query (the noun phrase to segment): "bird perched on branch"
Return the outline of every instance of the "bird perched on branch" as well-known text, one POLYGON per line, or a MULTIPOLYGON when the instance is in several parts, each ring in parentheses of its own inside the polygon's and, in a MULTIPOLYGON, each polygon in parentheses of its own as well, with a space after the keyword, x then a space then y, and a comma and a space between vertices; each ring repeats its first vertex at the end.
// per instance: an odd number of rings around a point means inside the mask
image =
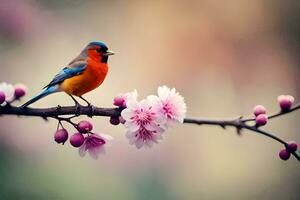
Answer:
POLYGON ((100 42, 91 42, 85 47, 81 53, 56 75, 53 79, 48 85, 43 88, 42 92, 41 92, 24 104, 23 103, 22 107, 26 107, 31 104, 51 94, 58 92, 64 92, 68 94, 72 98, 78 108, 80 105, 78 102, 73 96, 77 96, 86 102, 90 107, 91 105, 87 100, 82 97, 85 93, 89 92, 100 86, 104 80, 108 72, 108 66, 107 62, 110 55, 114 55, 114 53, 108 50, 108 47, 104 43, 100 42))

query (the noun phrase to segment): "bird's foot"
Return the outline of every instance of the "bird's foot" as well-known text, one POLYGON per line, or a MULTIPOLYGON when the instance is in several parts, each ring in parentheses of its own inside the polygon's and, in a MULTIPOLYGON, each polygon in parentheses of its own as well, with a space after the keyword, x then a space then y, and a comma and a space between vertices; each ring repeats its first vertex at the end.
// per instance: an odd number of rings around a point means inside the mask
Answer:
POLYGON ((60 112, 62 107, 59 105, 58 104, 56 109, 58 113, 59 112, 60 112))

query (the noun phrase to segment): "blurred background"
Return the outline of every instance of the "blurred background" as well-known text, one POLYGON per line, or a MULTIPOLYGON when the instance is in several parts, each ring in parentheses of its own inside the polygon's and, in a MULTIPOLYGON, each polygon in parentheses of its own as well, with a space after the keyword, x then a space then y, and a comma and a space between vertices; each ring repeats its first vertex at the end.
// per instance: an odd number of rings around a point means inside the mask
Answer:
MULTIPOLYGON (((41 0, 0 0, 0 81, 26 84, 30 90, 23 102, 38 92, 66 64, 78 54, 89 41, 103 41, 117 54, 109 60, 110 72, 103 85, 86 96, 94 105, 111 108, 113 96, 137 89, 141 98, 154 93, 159 85, 174 87, 185 97, 190 117, 228 119, 242 115, 249 116, 255 104, 264 104, 270 112, 278 111, 277 96, 281 94, 292 94, 299 102, 300 94, 300 0, 251 0, 145 1, 129 0, 125 1, 41 0)), ((168 130, 163 141, 152 148, 139 150, 129 145, 122 126, 112 127, 106 118, 96 117, 92 119, 96 132, 111 134, 115 139, 105 155, 95 161, 89 157, 80 158, 77 151, 68 144, 64 146, 55 144, 53 137, 57 123, 54 119, 47 122, 39 118, 4 116, 0 120, 0 199, 103 199, 154 200, 243 199, 300 199, 300 176, 299 163, 293 158, 286 162, 279 160, 278 153, 283 146, 267 138, 245 131, 242 136, 237 136, 234 129, 223 130, 218 127, 184 125, 168 130)), ((274 132, 287 141, 292 140, 300 142, 299 112, 272 121, 265 129, 274 132)), ((34 107, 46 107, 73 104, 67 95, 55 94, 36 103, 34 107)), ((71 133, 76 131, 70 127, 71 133)))

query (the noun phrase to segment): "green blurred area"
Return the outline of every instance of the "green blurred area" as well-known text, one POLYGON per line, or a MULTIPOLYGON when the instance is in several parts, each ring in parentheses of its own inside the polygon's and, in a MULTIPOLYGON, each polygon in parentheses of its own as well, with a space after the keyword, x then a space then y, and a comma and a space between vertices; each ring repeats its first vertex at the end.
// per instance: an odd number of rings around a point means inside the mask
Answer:
MULTIPOLYGON (((242 115, 249 116, 255 104, 264 104, 270 112, 279 110, 276 99, 279 94, 291 94, 299 101, 300 50, 299 1, 295 0, 282 1, 276 0, 234 0, 224 1, 210 0, 188 1, 97 1, 69 0, 61 1, 39 0, 0 0, 0 81, 15 83, 22 82, 28 86, 29 92, 23 102, 35 94, 66 64, 75 57, 88 42, 96 40, 103 41, 117 54, 110 59, 110 72, 103 85, 86 96, 94 105, 111 108, 113 96, 137 89, 141 98, 155 93, 158 86, 165 84, 176 89, 185 97, 188 108, 188 115, 206 118, 232 118, 242 115)), ((61 146, 54 143, 53 136, 56 126, 56 121, 46 122, 38 118, 3 116, 0 120, 0 199, 86 199, 171 200, 226 199, 288 199, 295 200, 300 199, 299 185, 300 181, 299 163, 293 159, 283 163, 277 156, 282 146, 268 139, 245 131, 241 137, 236 136, 234 129, 223 130, 216 127, 199 127, 184 125, 168 130, 162 143, 150 149, 138 150, 129 145, 125 137, 125 130, 123 126, 111 127, 106 118, 91 118, 97 132, 111 134, 115 139, 105 155, 95 161, 88 157, 81 159, 76 150, 69 145, 61 146)), ((299 124, 300 113, 294 113, 283 118, 272 121, 266 129, 275 133, 286 140, 300 141, 299 124)), ((72 104, 71 100, 64 94, 55 94, 35 104, 36 108, 72 104)), ((70 133, 76 131, 69 127, 70 133)))

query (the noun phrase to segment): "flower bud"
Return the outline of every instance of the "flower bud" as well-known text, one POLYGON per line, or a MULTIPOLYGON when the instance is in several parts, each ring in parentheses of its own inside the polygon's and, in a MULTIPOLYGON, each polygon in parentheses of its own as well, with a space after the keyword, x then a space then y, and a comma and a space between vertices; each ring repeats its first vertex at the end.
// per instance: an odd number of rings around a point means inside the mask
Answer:
POLYGON ((294 101, 294 97, 290 95, 281 95, 278 97, 278 101, 282 111, 286 111, 290 110, 290 109, 292 106, 294 101))
POLYGON ((77 147, 76 148, 81 146, 84 142, 84 136, 80 133, 76 133, 72 135, 70 139, 70 142, 73 147, 77 147))
POLYGON ((0 104, 4 103, 6 99, 5 93, 1 91, 0 92, 0 104))
POLYGON ((297 151, 298 146, 296 142, 292 141, 290 141, 289 143, 288 141, 287 149, 289 152, 293 152, 297 151))
POLYGON ((15 93, 14 94, 16 99, 18 99, 24 96, 25 96, 26 92, 26 90, 24 88, 20 87, 16 87, 15 89, 15 93))
POLYGON ((125 124, 126 120, 121 116, 120 115, 119 120, 121 124, 125 124))
POLYGON ((285 149, 282 149, 279 153, 279 157, 283 160, 288 160, 290 157, 290 152, 285 149))
POLYGON ((110 119, 110 123, 113 125, 119 125, 120 123, 120 121, 118 117, 111 117, 110 119))
POLYGON ((60 144, 61 143, 63 144, 67 141, 68 137, 68 133, 66 129, 59 129, 59 131, 58 129, 54 135, 54 138, 56 142, 60 144))
POLYGON ((257 116, 255 120, 256 121, 256 125, 259 126, 265 126, 263 125, 267 124, 268 118, 268 116, 264 114, 261 114, 257 116))
POLYGON ((261 114, 266 114, 266 108, 265 107, 261 105, 258 105, 254 107, 254 115, 257 116, 261 114))
POLYGON ((118 96, 114 98, 113 103, 115 106, 123 107, 125 103, 125 100, 123 96, 118 96))
POLYGON ((91 124, 89 121, 82 121, 78 123, 78 127, 77 128, 80 133, 85 133, 90 132, 93 128, 92 122, 91 124))

